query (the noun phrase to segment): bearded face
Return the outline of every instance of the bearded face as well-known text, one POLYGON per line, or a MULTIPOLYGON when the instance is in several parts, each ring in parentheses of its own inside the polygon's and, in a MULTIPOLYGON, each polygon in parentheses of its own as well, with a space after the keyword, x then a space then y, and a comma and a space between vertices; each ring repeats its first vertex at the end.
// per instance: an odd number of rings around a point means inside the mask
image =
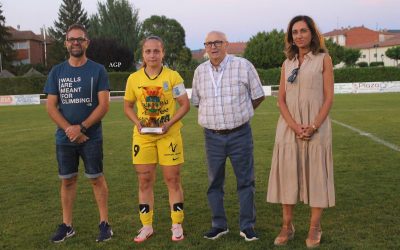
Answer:
POLYGON ((70 55, 74 57, 82 57, 85 53, 89 43, 89 40, 85 37, 85 33, 82 30, 78 29, 71 29, 67 35, 66 42, 65 40, 65 45, 70 55))

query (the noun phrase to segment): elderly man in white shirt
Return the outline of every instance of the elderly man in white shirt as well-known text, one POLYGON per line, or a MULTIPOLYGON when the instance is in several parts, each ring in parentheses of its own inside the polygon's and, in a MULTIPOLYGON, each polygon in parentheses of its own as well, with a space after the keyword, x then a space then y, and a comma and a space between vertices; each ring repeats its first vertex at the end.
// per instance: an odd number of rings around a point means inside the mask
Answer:
POLYGON ((194 106, 199 108, 198 115, 198 122, 204 129, 208 166, 209 186, 207 194, 209 203, 212 213, 212 229, 203 236, 208 239, 216 239, 229 232, 223 201, 224 195, 225 163, 229 156, 237 179, 237 187, 240 204, 240 234, 247 241, 258 240, 254 227, 256 217, 254 201, 255 188, 252 133, 249 122, 254 113, 254 109, 258 107, 265 97, 259 77, 253 65, 246 59, 227 54, 228 41, 224 33, 217 31, 211 31, 207 36, 204 44, 210 59, 198 66, 194 74, 191 101, 194 106))

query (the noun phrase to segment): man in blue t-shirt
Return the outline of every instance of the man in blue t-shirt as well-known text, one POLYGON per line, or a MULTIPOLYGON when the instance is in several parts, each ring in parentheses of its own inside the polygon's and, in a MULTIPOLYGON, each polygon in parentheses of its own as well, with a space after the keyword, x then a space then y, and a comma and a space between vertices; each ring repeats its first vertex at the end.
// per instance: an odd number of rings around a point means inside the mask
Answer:
POLYGON ((109 240, 113 233, 108 222, 108 188, 103 173, 103 155, 101 119, 105 116, 109 108, 109 82, 105 67, 90 60, 86 56, 86 50, 89 44, 88 34, 85 28, 79 24, 74 24, 67 29, 65 45, 69 53, 69 59, 64 62, 53 67, 48 77, 44 91, 47 95, 47 111, 50 117, 57 125, 56 138, 56 150, 59 174, 61 181, 61 199, 63 215, 63 222, 51 238, 52 242, 57 243, 61 242, 75 234, 72 224, 72 209, 76 194, 79 157, 83 160, 85 167, 85 174, 91 181, 100 216, 100 233, 96 241, 99 242, 109 240))

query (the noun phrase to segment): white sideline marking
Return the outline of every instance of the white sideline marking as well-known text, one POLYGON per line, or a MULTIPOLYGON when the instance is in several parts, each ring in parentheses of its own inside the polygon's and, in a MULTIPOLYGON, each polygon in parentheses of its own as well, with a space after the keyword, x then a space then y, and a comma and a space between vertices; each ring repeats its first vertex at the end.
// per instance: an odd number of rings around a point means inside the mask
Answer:
POLYGON ((337 124, 347 128, 353 131, 358 133, 362 136, 365 136, 371 139, 376 142, 385 146, 396 151, 400 152, 400 147, 394 144, 388 142, 373 135, 369 133, 358 129, 351 126, 335 120, 331 119, 331 121, 337 124))
MULTIPOLYGON (((0 135, 11 133, 29 132, 30 131, 44 129, 49 129, 54 128, 54 130, 56 129, 56 125, 50 125, 48 126, 43 126, 39 128, 28 128, 24 129, 10 130, 0 130, 0 135)), ((103 124, 107 124, 124 123, 129 123, 129 121, 121 120, 115 120, 111 121, 102 121, 103 124)))

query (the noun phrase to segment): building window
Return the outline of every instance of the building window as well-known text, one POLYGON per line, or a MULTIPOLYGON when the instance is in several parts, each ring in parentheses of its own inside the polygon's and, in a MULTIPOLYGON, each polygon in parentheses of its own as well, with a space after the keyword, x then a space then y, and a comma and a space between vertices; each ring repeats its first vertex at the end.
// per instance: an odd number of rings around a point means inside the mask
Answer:
POLYGON ((30 59, 25 59, 20 61, 22 65, 23 64, 30 64, 30 59))
POLYGON ((12 61, 12 65, 15 66, 21 65, 24 64, 29 64, 31 63, 30 59, 25 59, 21 60, 16 60, 12 61))
POLYGON ((366 55, 364 54, 363 53, 362 58, 366 58, 366 55))
POLYGON ((374 53, 374 58, 377 58, 377 53, 374 53))
POLYGON ((13 43, 12 49, 16 50, 21 49, 29 49, 29 42, 27 41, 25 42, 17 42, 13 43))

